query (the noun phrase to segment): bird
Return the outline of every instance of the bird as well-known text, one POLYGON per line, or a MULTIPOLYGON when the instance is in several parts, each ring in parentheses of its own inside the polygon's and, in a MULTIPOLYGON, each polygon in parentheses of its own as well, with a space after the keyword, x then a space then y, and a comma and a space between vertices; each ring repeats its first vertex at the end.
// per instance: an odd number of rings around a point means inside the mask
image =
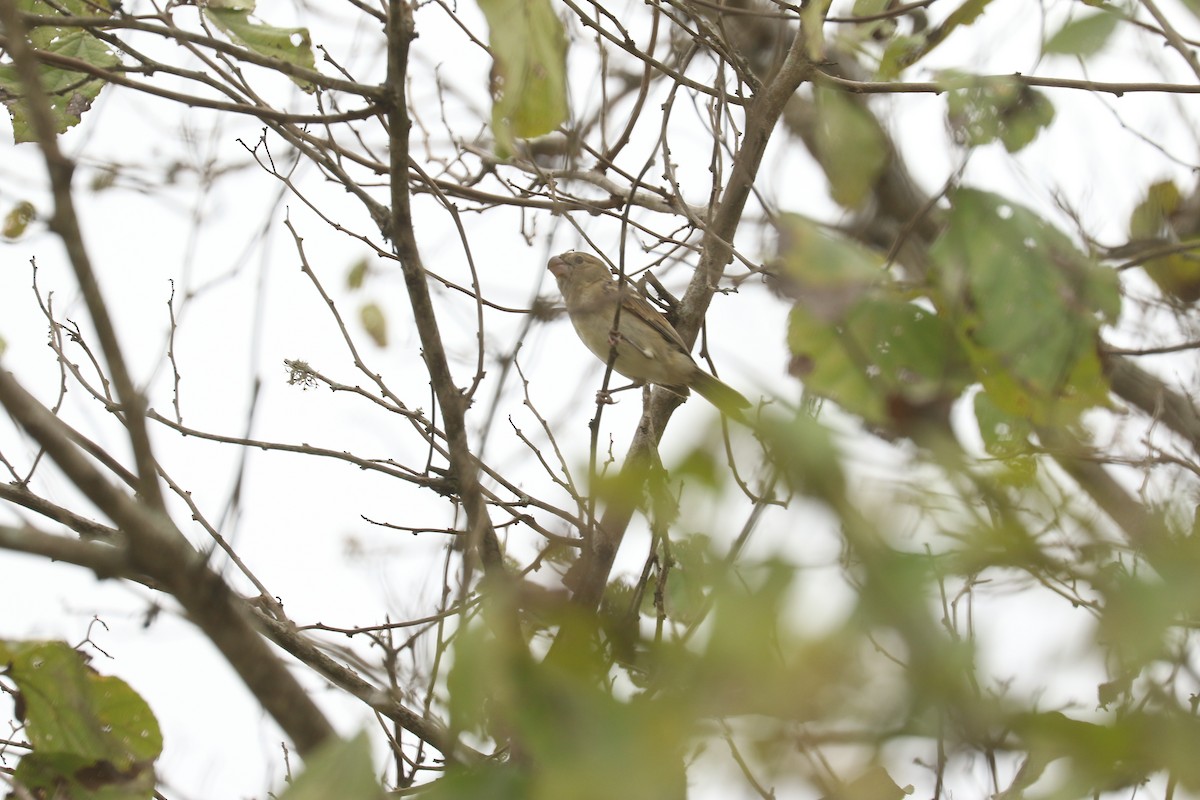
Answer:
POLYGON ((632 287, 620 285, 603 261, 587 253, 569 251, 550 258, 547 268, 556 279, 572 324, 582 342, 606 365, 615 348, 613 370, 634 381, 634 386, 650 383, 684 395, 687 387, 693 389, 728 416, 740 416, 740 410, 751 405, 742 394, 700 368, 691 356, 681 336, 666 318, 632 287))

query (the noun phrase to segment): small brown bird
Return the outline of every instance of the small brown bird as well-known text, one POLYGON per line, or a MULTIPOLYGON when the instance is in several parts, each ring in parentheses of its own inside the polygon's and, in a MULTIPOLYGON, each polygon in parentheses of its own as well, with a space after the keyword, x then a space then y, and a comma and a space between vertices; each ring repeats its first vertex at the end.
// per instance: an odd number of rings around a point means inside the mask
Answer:
POLYGON ((572 323, 580 339, 599 358, 606 364, 614 347, 617 353, 612 368, 637 384, 652 383, 682 392, 682 387, 691 387, 726 414, 739 416, 738 410, 750 406, 749 401, 738 392, 702 370, 691 357, 683 340, 667 319, 633 288, 620 286, 603 262, 591 255, 577 252, 567 252, 549 259, 548 269, 556 278, 572 323), (613 336, 614 322, 617 321, 617 333, 613 336), (616 320, 618 303, 621 315, 616 320))

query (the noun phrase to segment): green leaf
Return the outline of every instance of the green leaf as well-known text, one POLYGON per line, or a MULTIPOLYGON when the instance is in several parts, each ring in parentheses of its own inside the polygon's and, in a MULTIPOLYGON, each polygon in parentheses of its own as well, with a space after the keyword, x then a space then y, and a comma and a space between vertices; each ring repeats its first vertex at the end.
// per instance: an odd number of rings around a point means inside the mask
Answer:
POLYGON ((508 710, 519 740, 539 769, 533 772, 530 796, 536 800, 555 800, 568 797, 577 800, 609 800, 613 798, 658 798, 682 796, 686 781, 683 758, 689 738, 688 704, 675 693, 658 698, 622 702, 606 691, 539 665, 532 665, 518 680, 520 702, 508 710))
POLYGON ((25 796, 52 797, 58 800, 151 800, 155 795, 156 777, 149 764, 137 763, 124 770, 119 770, 109 761, 90 761, 75 755, 62 753, 46 754, 39 751, 30 753, 23 757, 13 773, 14 781, 33 793, 25 796))
POLYGON ((711 449, 706 446, 698 446, 686 454, 679 462, 677 466, 668 472, 674 480, 688 482, 695 482, 701 486, 711 489, 719 488, 728 478, 728 472, 723 463, 718 461, 711 449))
POLYGON ((1044 94, 1023 84, 1016 78, 977 78, 949 73, 944 73, 942 80, 948 91, 948 122, 957 140, 968 147, 975 147, 999 140, 1010 154, 1018 151, 1033 141, 1053 120, 1055 113, 1053 106, 1044 94))
MULTIPOLYGON (((49 98, 56 133, 62 133, 78 123, 107 83, 84 73, 43 64, 38 67, 41 83, 49 98)), ((38 50, 79 60, 101 69, 109 69, 118 65, 120 60, 104 42, 83 29, 42 26, 30 30, 29 40, 38 50)), ((34 142, 37 137, 33 129, 24 97, 26 90, 13 64, 0 65, 0 97, 8 109, 13 125, 15 142, 34 142)), ((103 16, 105 7, 103 3, 91 4, 75 0, 56 7, 43 0, 24 0, 21 10, 30 13, 45 15, 61 13, 59 9, 86 16, 103 16)))
POLYGON ((1028 438, 1033 431, 1032 427, 1027 419, 1009 413, 997 406, 988 393, 980 391, 975 397, 974 403, 976 419, 986 452, 1000 458, 1008 458, 1028 453, 1030 449, 1028 438))
MULTIPOLYGON (((250 0, 211 0, 204 9, 204 15, 233 41, 261 55, 310 70, 315 70, 315 60, 308 28, 280 28, 251 20, 250 16, 254 10, 254 3, 250 0)), ((292 77, 293 82, 306 92, 314 92, 316 87, 311 81, 292 77)))
POLYGON ((850 306, 870 288, 886 278, 882 256, 854 242, 825 232, 822 227, 801 215, 784 213, 779 224, 778 264, 785 291, 803 298, 810 297, 825 311, 824 316, 832 320, 840 318, 841 312, 850 306))
POLYGON ((978 376, 993 403, 1003 412, 1041 424, 1071 419, 1084 409, 1107 402, 1107 389, 1095 347, 1100 324, 1114 320, 1119 310, 1120 296, 1115 274, 1079 251, 1065 235, 1030 211, 997 195, 962 188, 954 193, 945 231, 931 249, 948 318, 964 344, 978 376))
POLYGON ((967 359, 951 329, 944 320, 927 309, 896 296, 880 292, 857 303, 841 325, 831 326, 799 304, 789 317, 788 340, 794 359, 802 359, 809 367, 803 378, 807 389, 836 401, 844 408, 874 423, 893 426, 924 409, 938 414, 938 409, 946 409, 969 383, 972 375, 966 370, 967 359))
POLYGON ((533 138, 554 131, 567 119, 568 111, 566 88, 566 39, 562 24, 549 0, 479 0, 479 5, 488 21, 493 62, 491 89, 493 99, 492 124, 498 156, 507 157, 513 152, 514 138, 533 138))
POLYGON ((1195 536, 1167 536, 1160 520, 1155 520, 1156 529, 1147 530, 1145 556, 1155 569, 1133 574, 1124 571, 1116 572, 1103 586, 1105 597, 1100 623, 1100 640, 1112 648, 1113 654, 1119 654, 1121 667, 1135 671, 1147 663, 1161 657, 1168 657, 1177 645, 1175 629, 1182 624, 1187 625, 1200 614, 1200 584, 1195 578, 1200 566, 1200 539, 1195 536))
POLYGON ((282 800, 327 800, 332 797, 341 800, 380 800, 384 795, 374 774, 370 749, 370 742, 365 732, 360 732, 354 739, 347 741, 337 740, 326 743, 307 761, 304 770, 278 798, 282 800))
POLYGON ((62 642, 21 642, 0 640, 0 664, 7 665, 7 677, 14 682, 23 702, 26 733, 34 750, 21 760, 15 777, 30 788, 56 789, 71 797, 98 797, 93 791, 104 788, 106 797, 150 797, 154 788, 153 763, 162 751, 162 736, 157 722, 147 703, 119 678, 99 675, 86 666, 80 654, 62 642))
POLYGON ((787 342, 792 355, 790 372, 803 379, 807 389, 837 402, 844 408, 875 424, 890 424, 908 434, 908 425, 931 413, 942 417, 956 397, 974 379, 952 329, 932 310, 911 301, 900 289, 889 282, 878 255, 858 245, 830 235, 797 215, 786 215, 781 222, 780 244, 781 288, 798 300, 789 318, 787 342))
POLYGON ((871 197, 871 191, 887 160, 886 140, 874 116, 860 104, 840 91, 827 87, 821 86, 816 89, 815 104, 817 119, 815 148, 821 164, 829 180, 833 199, 845 208, 858 209, 871 197))
POLYGON ((822 59, 825 51, 825 29, 824 20, 832 4, 832 0, 818 0, 803 5, 799 15, 801 32, 805 34, 805 50, 811 60, 818 62, 822 59))
POLYGON ((1167 655, 1166 633, 1189 607, 1195 608, 1200 598, 1194 585, 1174 585, 1154 579, 1143 579, 1130 576, 1116 582, 1108 589, 1100 626, 1102 640, 1120 652, 1124 665, 1140 667, 1150 661, 1167 655))
MULTIPOLYGON (((708 666, 724 673, 727 666, 775 660, 772 654, 778 639, 780 620, 785 617, 784 606, 787 594, 796 576, 795 571, 781 561, 769 561, 736 577, 730 576, 713 588, 714 600, 710 632, 703 656, 708 666)), ((729 676, 736 674, 736 670, 730 670, 729 676)))
POLYGON ((1114 32, 1120 19, 1116 13, 1106 10, 1069 21, 1051 37, 1044 47, 1044 53, 1050 55, 1068 55, 1082 58, 1093 55, 1101 50, 1114 32))
POLYGON ((888 40, 876 71, 876 79, 881 80, 893 80, 899 77, 903 70, 919 59, 927 40, 926 36, 922 34, 914 35, 895 35, 888 40))

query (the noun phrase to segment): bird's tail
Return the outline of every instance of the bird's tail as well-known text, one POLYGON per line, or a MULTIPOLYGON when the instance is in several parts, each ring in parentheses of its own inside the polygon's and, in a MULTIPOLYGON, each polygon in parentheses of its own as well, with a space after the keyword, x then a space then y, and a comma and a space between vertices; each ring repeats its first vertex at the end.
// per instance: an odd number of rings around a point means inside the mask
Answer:
POLYGON ((690 385, 702 396, 724 413, 730 416, 741 416, 741 409, 748 408, 751 404, 744 396, 718 379, 701 370, 697 370, 696 376, 690 385))

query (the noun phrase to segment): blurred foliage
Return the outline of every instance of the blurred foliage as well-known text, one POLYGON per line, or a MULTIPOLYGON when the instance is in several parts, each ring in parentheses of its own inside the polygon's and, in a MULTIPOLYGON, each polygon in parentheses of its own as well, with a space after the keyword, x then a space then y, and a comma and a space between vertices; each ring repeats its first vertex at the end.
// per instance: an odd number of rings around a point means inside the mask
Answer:
POLYGON ((35 206, 30 201, 20 201, 5 215, 3 224, 0 231, 4 237, 10 240, 20 238, 26 231, 30 222, 36 218, 37 214, 35 206))
POLYGON ((346 278, 346 285, 349 290, 357 290, 362 288, 370 269, 370 261, 365 257, 363 257, 353 263, 347 271, 346 278))
POLYGON ((888 157, 886 139, 875 117, 865 108, 840 91, 819 85, 815 91, 815 107, 818 123, 814 147, 819 152, 830 183, 831 194, 835 201, 848 208, 857 208, 866 203, 888 157))
POLYGON ((1048 55, 1064 55, 1085 58, 1101 51, 1105 46, 1116 29, 1121 18, 1113 9, 1104 9, 1098 12, 1082 15, 1066 23, 1048 39, 1042 51, 1048 55))
POLYGON ((363 303, 359 310, 360 323, 365 331, 377 347, 386 347, 388 343, 388 333, 387 318, 381 306, 373 302, 363 303))
POLYGON ((1166 246, 1164 253, 1148 258, 1143 264, 1143 269, 1166 296, 1187 303, 1193 303, 1200 298, 1200 248, 1180 246, 1180 241, 1195 240, 1200 231, 1200 220, 1175 182, 1168 180, 1153 183, 1147 188, 1145 196, 1132 212, 1128 227, 1131 241, 1144 245, 1147 249, 1156 250, 1166 246))
POLYGON ((940 80, 947 90, 948 120, 951 131, 960 143, 970 147, 982 146, 997 141, 1001 142, 1009 153, 1015 153, 1034 141, 1041 132, 1050 126, 1055 116, 1054 107, 1044 94, 1014 78, 981 78, 959 73, 943 72, 940 80))
POLYGON ((946 229, 929 253, 936 265, 936 305, 948 316, 974 368, 975 375, 997 408, 1035 422, 1069 422, 1088 408, 1107 403, 1107 385, 1101 373, 1096 344, 1100 325, 1115 321, 1120 309, 1120 293, 1114 271, 1099 267, 1065 235, 1036 214, 997 195, 962 188, 953 193, 946 229))
POLYGON ((360 733, 349 741, 335 740, 327 743, 307 761, 303 772, 292 781, 285 791, 278 795, 279 800, 326 800, 333 797, 342 800, 381 800, 385 796, 374 774, 371 756, 370 741, 366 733, 360 733))
POLYGON ((608 798, 612 797, 651 798, 683 797, 685 782, 683 760, 694 714, 689 699, 666 695, 620 699, 595 678, 605 662, 590 644, 589 623, 579 617, 563 619, 563 627, 584 626, 576 629, 578 646, 553 661, 534 662, 523 648, 478 624, 460 632, 449 679, 451 722, 456 729, 520 743, 518 750, 509 753, 508 765, 488 764, 453 772, 432 790, 432 797, 608 798))

